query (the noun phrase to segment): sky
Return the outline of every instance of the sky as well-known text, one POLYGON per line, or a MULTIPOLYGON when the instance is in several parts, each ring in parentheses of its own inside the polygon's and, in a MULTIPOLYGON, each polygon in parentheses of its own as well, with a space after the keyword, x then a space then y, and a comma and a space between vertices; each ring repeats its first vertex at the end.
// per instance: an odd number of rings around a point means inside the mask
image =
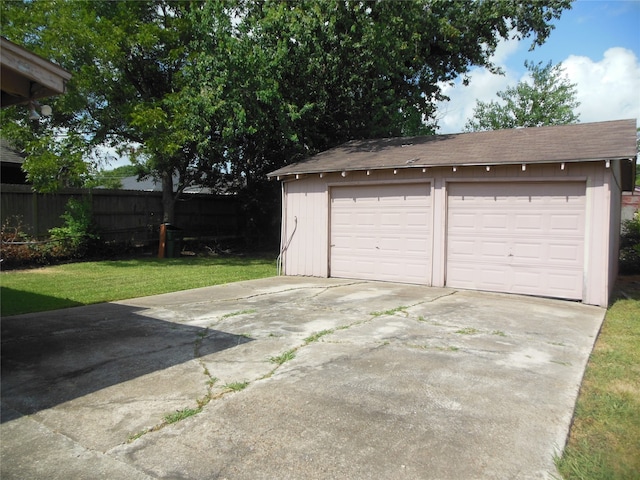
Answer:
POLYGON ((555 26, 546 42, 541 46, 529 51, 532 42, 531 37, 520 41, 512 40, 500 42, 493 61, 505 71, 505 75, 495 75, 482 68, 472 68, 470 86, 464 87, 459 79, 453 87, 445 85, 443 91, 451 100, 438 106, 438 133, 453 133, 462 132, 467 121, 472 115, 476 100, 487 102, 498 99, 495 93, 526 79, 527 71, 524 65, 525 60, 547 64, 550 60, 554 65, 561 63, 570 82, 576 84, 577 99, 581 104, 577 109, 580 122, 592 122, 621 119, 636 118, 640 128, 640 0, 579 0, 573 3, 571 10, 565 10, 560 19, 552 22, 555 26))

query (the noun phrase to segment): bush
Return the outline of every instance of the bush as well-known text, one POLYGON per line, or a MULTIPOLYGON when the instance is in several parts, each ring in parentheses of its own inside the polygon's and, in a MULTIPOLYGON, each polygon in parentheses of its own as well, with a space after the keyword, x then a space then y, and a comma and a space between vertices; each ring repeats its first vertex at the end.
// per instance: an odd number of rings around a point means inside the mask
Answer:
POLYGON ((86 256, 99 238, 92 217, 92 208, 90 200, 85 199, 81 200, 71 198, 67 203, 67 209, 61 217, 64 221, 63 227, 55 227, 49 230, 51 236, 51 240, 58 242, 60 247, 59 255, 68 258, 82 258, 86 256))
POLYGON ((623 221, 623 229, 621 237, 619 260, 619 269, 621 274, 640 274, 640 211, 636 211, 632 220, 623 221))
POLYGON ((50 238, 45 240, 39 240, 24 233, 24 227, 19 217, 7 219, 1 227, 0 234, 2 242, 2 248, 0 254, 3 269, 7 269, 47 265, 65 260, 86 258, 97 251, 99 236, 92 219, 90 200, 69 199, 65 213, 61 217, 64 221, 63 225, 49 230, 50 238))
POLYGON ((5 220, 0 229, 0 236, 2 243, 0 254, 3 269, 7 269, 38 265, 45 265, 50 263, 53 252, 53 248, 47 241, 43 242, 37 240, 26 234, 20 217, 12 217, 5 220))

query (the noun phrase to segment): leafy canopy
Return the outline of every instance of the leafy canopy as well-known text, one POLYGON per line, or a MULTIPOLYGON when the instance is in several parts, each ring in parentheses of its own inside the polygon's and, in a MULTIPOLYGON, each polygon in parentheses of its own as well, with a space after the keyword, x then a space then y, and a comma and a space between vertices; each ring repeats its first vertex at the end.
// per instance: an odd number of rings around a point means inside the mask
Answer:
POLYGON ((569 82, 563 72, 561 64, 553 65, 549 62, 545 67, 540 63, 524 62, 531 77, 530 81, 521 81, 514 87, 509 87, 505 90, 497 93, 500 101, 491 101, 487 103, 478 100, 474 109, 473 117, 469 119, 465 127, 467 131, 478 131, 504 129, 520 127, 535 127, 549 125, 557 125, 577 123, 579 116, 575 111, 579 104, 576 99, 576 85, 569 82))
MULTIPOLYGON (((435 0, 387 1, 321 1, 295 2, 276 0, 134 1, 78 0, 28 0, 0 3, 3 36, 59 64, 74 74, 66 94, 51 100, 54 116, 36 126, 24 120, 24 111, 2 112, 2 126, 12 122, 14 135, 33 158, 30 171, 37 171, 46 152, 29 147, 32 143, 56 144, 54 164, 70 160, 65 151, 86 153, 102 145, 125 149, 136 146, 130 157, 163 182, 165 221, 171 221, 173 204, 183 188, 194 182, 235 188, 246 193, 251 202, 261 206, 273 193, 264 185, 265 173, 305 156, 355 138, 424 134, 433 131, 436 102, 445 98, 439 86, 467 73, 473 65, 498 70, 489 60, 500 39, 532 37, 532 48, 544 42, 563 10, 570 7, 570 0, 502 1, 435 0), (73 150, 58 140, 60 132, 73 139, 73 150), (171 177, 176 172, 180 179, 174 195, 171 177)), ((42 173, 57 182, 54 168, 42 173)))

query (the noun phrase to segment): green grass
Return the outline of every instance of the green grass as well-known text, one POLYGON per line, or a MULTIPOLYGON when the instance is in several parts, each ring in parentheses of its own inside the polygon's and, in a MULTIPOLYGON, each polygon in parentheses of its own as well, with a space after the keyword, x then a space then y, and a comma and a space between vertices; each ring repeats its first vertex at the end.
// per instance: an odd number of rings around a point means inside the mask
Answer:
POLYGON ((589 360, 577 402, 574 420, 567 445, 562 457, 557 460, 558 469, 565 480, 616 480, 640 478, 640 396, 640 277, 635 277, 635 283, 622 277, 617 287, 626 294, 614 302, 609 308, 601 331, 589 360))
POLYGON ((400 306, 395 308, 384 311, 376 311, 370 312, 370 315, 375 317, 384 316, 390 316, 394 315, 399 312, 405 312, 406 314, 406 310, 410 307, 404 306, 400 306))
POLYGON ((318 341, 318 340, 324 336, 335 332, 334 331, 333 329, 326 329, 321 331, 320 331, 313 334, 309 336, 304 339, 305 344, 307 344, 318 341))
POLYGON ((288 361, 292 360, 295 356, 295 349, 293 349, 285 352, 278 356, 272 357, 269 358, 270 361, 278 365, 281 365, 288 361))
POLYGON ((474 335, 479 333, 481 332, 477 329, 471 327, 467 327, 458 330, 453 333, 467 335, 474 335))
POLYGON ((185 408, 169 414, 164 416, 164 422, 167 424, 172 424, 190 417, 200 413, 201 408, 195 408, 197 409, 189 408, 185 408))
POLYGON ((240 391, 244 389, 249 385, 249 381, 245 381, 241 382, 234 382, 227 384, 224 385, 224 388, 235 392, 240 391))
POLYGON ((139 297, 246 280, 269 277, 276 275, 276 264, 274 258, 238 257, 226 257, 206 258, 193 257, 189 258, 163 259, 150 258, 76 263, 28 270, 2 272, 0 276, 1 294, 1 316, 50 310, 139 297))

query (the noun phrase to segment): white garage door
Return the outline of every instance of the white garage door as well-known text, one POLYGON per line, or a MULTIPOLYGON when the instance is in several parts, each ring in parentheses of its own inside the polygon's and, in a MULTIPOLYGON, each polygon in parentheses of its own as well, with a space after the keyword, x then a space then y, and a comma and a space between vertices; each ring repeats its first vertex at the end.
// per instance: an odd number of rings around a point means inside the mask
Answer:
POLYGON ((564 183, 452 183, 448 187, 447 268, 446 285, 453 287, 537 295, 571 299, 582 299, 585 223, 585 184, 580 182, 564 183))
POLYGON ((331 193, 330 276, 335 277, 429 284, 431 280, 430 237, 431 207, 430 184, 409 184, 332 187, 331 193))

